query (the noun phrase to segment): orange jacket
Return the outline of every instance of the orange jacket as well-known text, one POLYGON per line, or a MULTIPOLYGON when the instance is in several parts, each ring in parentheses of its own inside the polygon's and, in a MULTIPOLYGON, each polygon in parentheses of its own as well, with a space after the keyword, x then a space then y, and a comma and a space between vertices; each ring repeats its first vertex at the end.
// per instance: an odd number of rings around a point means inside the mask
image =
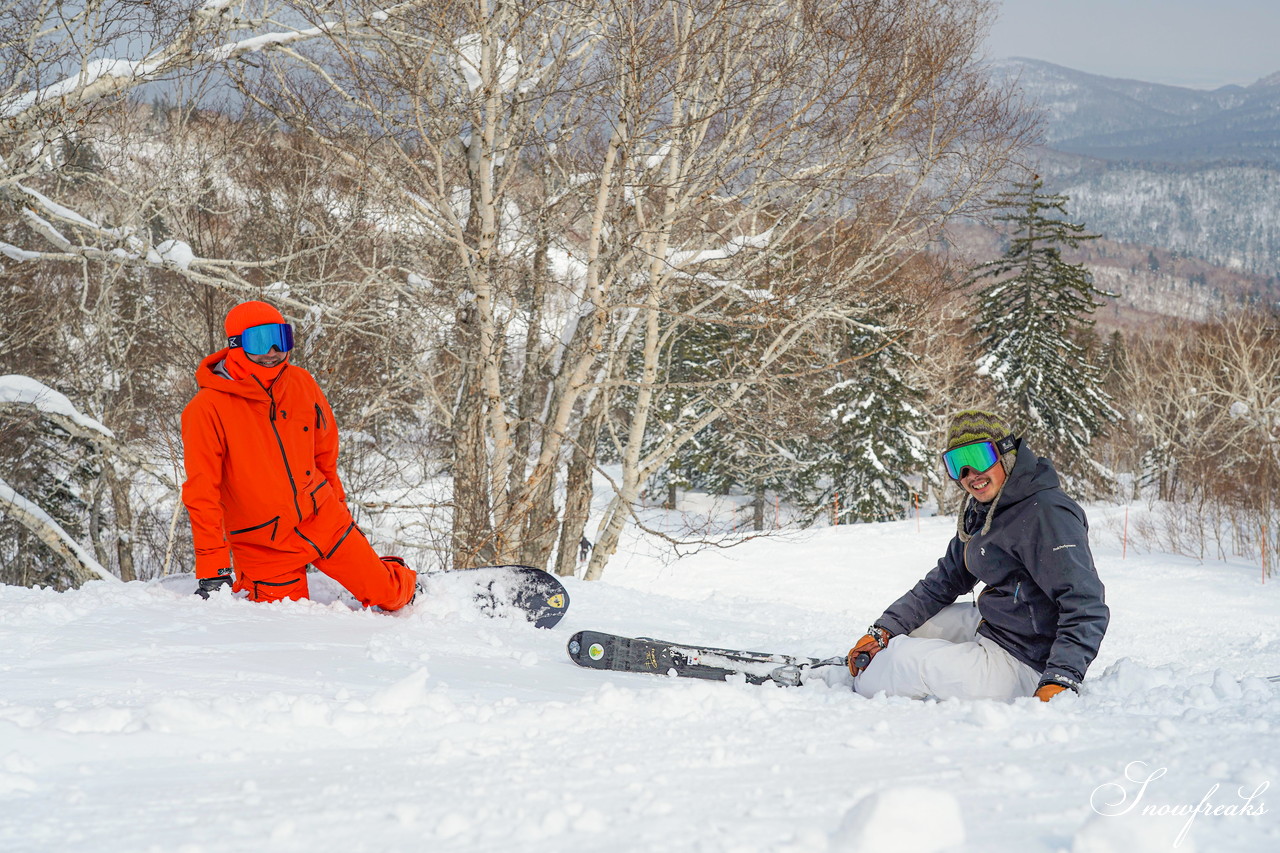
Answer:
POLYGON ((332 497, 345 503, 345 492, 337 474, 338 434, 330 406, 311 374, 286 362, 273 381, 266 385, 252 373, 235 380, 227 371, 228 349, 204 358, 195 375, 200 389, 181 415, 186 476, 181 495, 191 518, 198 578, 210 577, 233 564, 227 534, 258 530, 285 533, 315 515, 320 505, 332 497))

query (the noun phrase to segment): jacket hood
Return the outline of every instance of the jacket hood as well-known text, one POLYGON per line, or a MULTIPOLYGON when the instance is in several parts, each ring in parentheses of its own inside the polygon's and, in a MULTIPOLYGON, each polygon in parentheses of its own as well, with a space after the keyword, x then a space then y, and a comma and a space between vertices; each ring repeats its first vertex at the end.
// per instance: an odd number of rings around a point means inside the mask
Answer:
POLYGON ((1014 467, 1008 478, 1000 496, 1000 504, 1011 505, 1041 491, 1060 487, 1060 479, 1050 459, 1040 457, 1027 447, 1022 439, 1018 439, 1016 447, 1017 456, 1014 467))
POLYGON ((250 399, 269 403, 271 399, 268 389, 281 377, 288 366, 288 361, 275 368, 266 368, 253 364, 243 357, 243 351, 225 348, 204 358, 196 370, 196 380, 199 388, 206 388, 250 399))

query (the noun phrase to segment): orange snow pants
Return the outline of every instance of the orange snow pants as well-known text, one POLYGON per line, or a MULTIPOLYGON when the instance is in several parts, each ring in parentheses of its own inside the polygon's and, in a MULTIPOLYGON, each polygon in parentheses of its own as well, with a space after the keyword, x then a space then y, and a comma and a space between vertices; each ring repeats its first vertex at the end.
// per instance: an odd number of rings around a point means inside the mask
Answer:
POLYGON ((399 610, 413 598, 417 575, 399 557, 380 557, 356 525, 344 503, 337 500, 326 500, 318 508, 316 514, 291 529, 284 529, 281 519, 274 519, 256 527, 228 533, 236 574, 235 591, 247 591, 251 600, 264 602, 309 598, 306 568, 309 563, 339 583, 366 607, 376 606, 389 611, 399 610))

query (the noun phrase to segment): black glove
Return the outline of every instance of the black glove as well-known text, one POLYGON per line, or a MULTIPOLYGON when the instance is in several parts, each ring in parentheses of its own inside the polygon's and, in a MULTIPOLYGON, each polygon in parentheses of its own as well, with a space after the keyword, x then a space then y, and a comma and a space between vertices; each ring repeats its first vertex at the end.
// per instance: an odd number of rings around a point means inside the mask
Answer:
POLYGON ((230 586, 233 581, 233 575, 230 567, 220 570, 216 576, 209 578, 199 579, 197 588, 194 594, 199 596, 207 600, 211 593, 215 592, 223 586, 230 586))

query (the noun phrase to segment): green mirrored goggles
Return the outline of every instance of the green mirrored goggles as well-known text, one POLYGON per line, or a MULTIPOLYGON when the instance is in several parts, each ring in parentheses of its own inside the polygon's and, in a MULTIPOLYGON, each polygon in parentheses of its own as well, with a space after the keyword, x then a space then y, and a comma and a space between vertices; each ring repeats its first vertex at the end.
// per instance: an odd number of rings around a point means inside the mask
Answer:
POLYGON ((1014 448, 1016 441, 1015 437, 1009 436, 997 442, 981 440, 957 446, 946 451, 941 455, 949 477, 954 480, 960 480, 966 467, 976 473, 982 473, 993 467, 1000 459, 1000 454, 1014 448))

